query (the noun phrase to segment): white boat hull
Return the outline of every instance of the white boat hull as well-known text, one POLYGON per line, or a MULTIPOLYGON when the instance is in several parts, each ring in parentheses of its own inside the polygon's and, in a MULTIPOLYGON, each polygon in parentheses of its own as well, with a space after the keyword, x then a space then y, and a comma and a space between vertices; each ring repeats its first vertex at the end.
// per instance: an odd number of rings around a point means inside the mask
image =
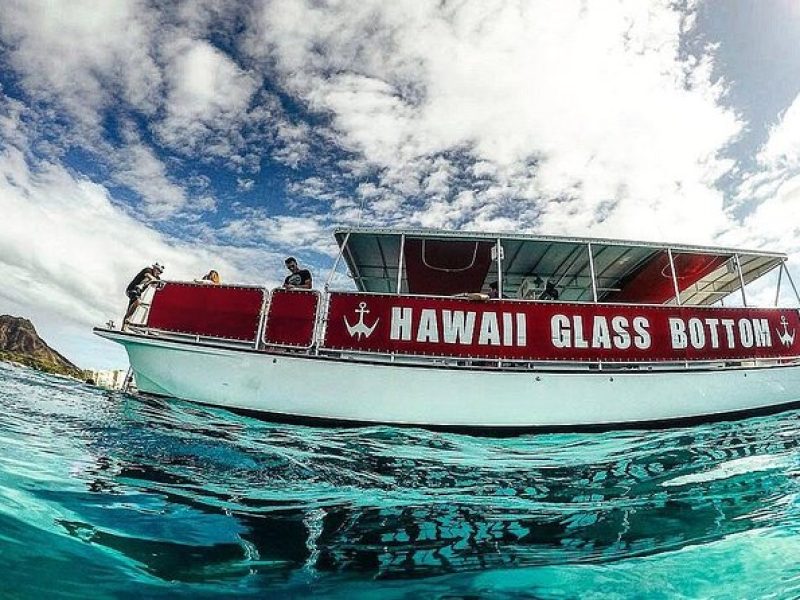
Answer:
POLYGON ((98 330, 98 334, 125 345, 140 391, 231 408, 263 412, 284 417, 352 423, 380 423, 461 429, 585 428, 711 418, 784 406, 800 401, 800 365, 752 368, 631 371, 533 371, 517 372, 378 363, 259 352, 186 343, 152 337, 98 330))

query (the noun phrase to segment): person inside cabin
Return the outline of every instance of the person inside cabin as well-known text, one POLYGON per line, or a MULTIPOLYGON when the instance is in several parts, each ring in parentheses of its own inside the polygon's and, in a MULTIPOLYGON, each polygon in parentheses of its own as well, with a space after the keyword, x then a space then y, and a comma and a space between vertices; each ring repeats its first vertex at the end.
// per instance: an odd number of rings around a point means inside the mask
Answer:
POLYGON ((200 279, 194 281, 198 283, 216 285, 221 285, 221 279, 218 272, 215 270, 211 270, 200 279))
POLYGON ((547 280, 545 283, 545 287, 544 291, 540 294, 539 299, 542 300, 559 300, 559 293, 555 285, 551 281, 547 280))
POLYGON ((151 266, 146 267, 139 272, 131 281, 126 288, 126 294, 129 300, 129 304, 123 322, 123 328, 128 325, 131 318, 140 304, 142 294, 150 285, 160 281, 160 277, 164 270, 164 266, 157 262, 151 266))
POLYGON ((489 283, 490 290, 488 295, 490 299, 495 299, 506 298, 505 294, 500 294, 498 288, 498 281, 493 281, 489 283))
POLYGON ((312 289, 312 276, 309 270, 299 268, 297 261, 294 257, 288 257, 285 261, 286 268, 290 271, 290 274, 285 278, 283 286, 286 289, 312 289))

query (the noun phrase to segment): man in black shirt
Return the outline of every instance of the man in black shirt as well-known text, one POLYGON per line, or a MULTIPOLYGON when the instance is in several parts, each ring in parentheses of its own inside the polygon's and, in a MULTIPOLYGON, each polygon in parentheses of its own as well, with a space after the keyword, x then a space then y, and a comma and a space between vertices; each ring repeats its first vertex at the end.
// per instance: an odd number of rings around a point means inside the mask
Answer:
POLYGON ((131 280, 126 289, 126 294, 129 300, 128 308, 123 321, 123 328, 128 325, 130 319, 140 304, 140 299, 142 294, 147 287, 153 283, 160 281, 160 277, 164 269, 163 264, 155 263, 151 266, 143 269, 131 280))
POLYGON ((299 269, 297 261, 294 257, 289 257, 285 260, 285 264, 290 273, 285 279, 283 286, 286 289, 311 289, 312 285, 312 277, 310 272, 306 269, 299 269))

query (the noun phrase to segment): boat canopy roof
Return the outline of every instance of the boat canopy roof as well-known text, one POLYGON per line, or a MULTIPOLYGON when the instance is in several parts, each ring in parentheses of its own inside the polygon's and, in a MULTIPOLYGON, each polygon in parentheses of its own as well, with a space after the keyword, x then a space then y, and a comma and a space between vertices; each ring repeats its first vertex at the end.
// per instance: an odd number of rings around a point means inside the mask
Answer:
POLYGON ((420 229, 340 228, 334 234, 358 291, 430 295, 451 295, 489 291, 490 284, 500 281, 504 297, 528 299, 551 298, 554 289, 561 301, 593 301, 596 293, 597 301, 648 304, 676 303, 676 286, 680 294, 680 303, 686 305, 710 305, 781 265, 787 258, 786 254, 725 248, 602 239, 499 233, 483 233, 420 229), (741 264, 741 276, 735 265, 741 264))

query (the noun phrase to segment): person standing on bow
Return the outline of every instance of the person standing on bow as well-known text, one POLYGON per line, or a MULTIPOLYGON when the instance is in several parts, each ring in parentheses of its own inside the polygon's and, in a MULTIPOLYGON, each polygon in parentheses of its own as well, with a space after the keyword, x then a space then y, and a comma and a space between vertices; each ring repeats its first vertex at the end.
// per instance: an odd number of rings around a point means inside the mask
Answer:
POLYGON ((160 277, 164 270, 164 266, 157 262, 151 266, 143 269, 131 280, 126 289, 126 294, 129 300, 128 308, 123 321, 123 329, 128 325, 131 318, 140 304, 142 295, 149 285, 160 281, 160 277))
POLYGON ((299 268, 297 261, 294 257, 288 257, 285 261, 286 268, 290 271, 290 274, 285 278, 283 286, 286 289, 312 289, 312 276, 309 270, 299 268))

